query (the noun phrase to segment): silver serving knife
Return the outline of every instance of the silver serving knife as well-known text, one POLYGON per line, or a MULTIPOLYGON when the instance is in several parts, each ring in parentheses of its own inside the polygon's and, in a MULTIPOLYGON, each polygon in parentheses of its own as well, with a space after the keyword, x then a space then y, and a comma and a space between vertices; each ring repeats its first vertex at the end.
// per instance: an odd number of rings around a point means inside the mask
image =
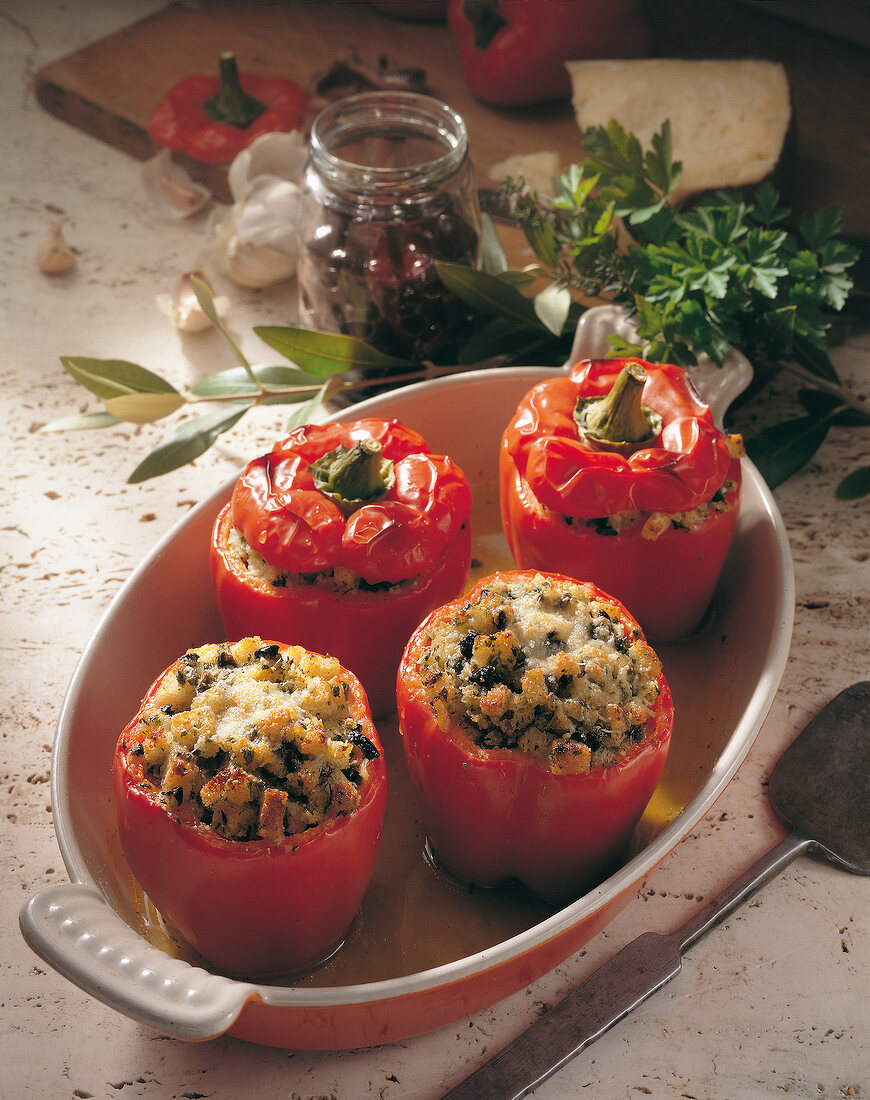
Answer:
POLYGON ((858 683, 840 693, 809 723, 779 759, 770 777, 769 794, 773 807, 791 827, 791 833, 676 931, 666 934, 646 932, 626 946, 489 1061, 445 1095, 444 1100, 516 1100, 527 1095, 679 973, 682 953, 756 891, 804 853, 820 853, 837 866, 856 874, 870 874, 870 681, 858 683))

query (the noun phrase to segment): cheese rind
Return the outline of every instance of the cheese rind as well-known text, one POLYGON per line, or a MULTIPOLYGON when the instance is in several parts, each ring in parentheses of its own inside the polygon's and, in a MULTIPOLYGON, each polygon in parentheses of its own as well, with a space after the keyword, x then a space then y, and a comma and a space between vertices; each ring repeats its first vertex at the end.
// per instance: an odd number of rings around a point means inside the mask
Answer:
POLYGON ((566 63, 573 84, 572 104, 581 132, 616 120, 624 130, 635 135, 646 150, 666 119, 670 121, 674 159, 683 162, 682 177, 673 197, 677 199, 690 193, 723 187, 738 187, 760 181, 772 171, 780 157, 791 117, 788 81, 783 65, 765 60, 699 60, 649 59, 628 61, 578 61, 566 63))

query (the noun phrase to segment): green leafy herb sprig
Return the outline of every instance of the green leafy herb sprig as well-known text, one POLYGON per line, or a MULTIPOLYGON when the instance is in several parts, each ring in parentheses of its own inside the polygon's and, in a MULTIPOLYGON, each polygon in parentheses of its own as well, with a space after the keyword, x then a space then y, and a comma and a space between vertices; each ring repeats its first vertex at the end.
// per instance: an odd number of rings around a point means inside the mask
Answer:
MULTIPOLYGON (((732 346, 765 372, 785 367, 813 387, 798 394, 807 414, 775 425, 748 441, 748 451, 772 487, 802 468, 821 446, 831 426, 870 426, 870 412, 845 392, 826 350, 836 312, 842 311, 853 284, 849 269, 858 261, 859 250, 841 238, 841 211, 833 207, 801 220, 795 232, 784 226, 789 213, 771 182, 760 183, 750 200, 738 189, 719 190, 681 211, 666 200, 678 184, 682 166, 673 160, 669 122, 652 140, 652 149, 644 153, 637 139, 614 121, 583 134, 587 158, 560 176, 554 198, 539 197, 519 180, 506 184, 515 217, 550 280, 549 301, 559 300, 563 312, 574 295, 601 297, 624 305, 637 330, 637 342, 611 336, 611 354, 692 365, 702 352, 721 365, 732 346)), ((870 492, 870 467, 850 472, 836 492, 845 500, 870 492)))
POLYGON ((803 219, 796 234, 782 226, 789 213, 770 181, 760 184, 750 202, 739 189, 719 190, 682 212, 666 201, 679 182, 682 165, 673 161, 669 123, 665 123, 646 154, 635 137, 613 122, 583 135, 588 157, 561 176, 554 199, 541 198, 518 181, 508 182, 515 217, 555 284, 589 297, 603 296, 627 305, 635 317, 639 343, 612 340, 614 353, 643 354, 647 359, 691 364, 704 352, 720 365, 733 345, 752 359, 773 361, 792 357, 801 347, 824 348, 833 313, 842 309, 852 285, 849 269, 858 259, 858 250, 839 237, 843 223, 837 207, 803 219), (620 242, 620 229, 627 230, 628 239, 620 242))
MULTIPOLYGON (((455 364, 437 365, 393 358, 351 336, 277 325, 254 327, 255 334, 293 365, 251 366, 222 324, 206 284, 192 280, 200 306, 227 340, 239 365, 204 379, 183 394, 154 373, 127 361, 62 356, 65 370, 105 403, 105 411, 54 421, 43 430, 103 427, 122 421, 153 422, 199 402, 213 405, 213 410, 178 423, 130 475, 131 483, 164 474, 199 457, 252 407, 277 404, 297 404, 287 429, 305 421, 322 402, 342 391, 382 382, 390 386, 459 370, 513 364, 561 365, 569 354, 576 323, 590 300, 618 302, 628 311, 638 335, 635 343, 612 335, 611 354, 691 365, 702 352, 721 365, 731 346, 743 351, 761 375, 788 368, 807 386, 799 395, 806 414, 774 425, 747 442, 749 453, 773 488, 810 461, 832 427, 868 427, 870 413, 843 389, 826 349, 836 315, 846 304, 858 251, 841 237, 841 213, 834 207, 802 220, 795 231, 785 227, 789 213, 772 184, 763 182, 750 197, 738 190, 719 190, 680 210, 667 200, 680 180, 681 165, 674 161, 668 121, 646 150, 615 121, 584 133, 585 160, 571 166, 555 183, 553 197, 537 195, 520 180, 507 181, 503 191, 513 220, 523 231, 540 264, 523 271, 509 269, 491 222, 485 218, 484 249, 479 267, 439 262, 436 269, 445 287, 472 308, 478 321, 474 334, 458 351, 455 364)), ((839 485, 837 495, 847 500, 870 493, 870 467, 853 470, 839 485)))

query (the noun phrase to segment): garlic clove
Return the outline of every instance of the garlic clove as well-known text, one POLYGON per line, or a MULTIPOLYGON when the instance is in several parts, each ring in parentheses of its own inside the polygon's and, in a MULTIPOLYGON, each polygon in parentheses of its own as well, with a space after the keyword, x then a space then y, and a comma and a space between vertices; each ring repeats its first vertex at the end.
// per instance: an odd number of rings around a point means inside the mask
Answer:
POLYGON ((228 275, 239 285, 253 289, 262 289, 292 278, 296 272, 296 259, 268 245, 255 246, 236 241, 232 248, 228 250, 224 258, 224 267, 228 275))
POLYGON ((65 218, 49 228, 45 233, 37 249, 36 260, 39 270, 46 274, 55 275, 66 273, 73 267, 75 260, 72 252, 66 242, 63 232, 63 226, 67 219, 65 218))
POLYGON ((261 135, 238 154, 229 167, 227 179, 231 194, 235 202, 243 201, 247 196, 253 181, 262 176, 276 177, 298 185, 301 181, 308 153, 306 142, 298 131, 286 132, 272 132, 261 135))
POLYGON ((142 167, 141 177, 146 194, 159 214, 170 219, 182 219, 198 212, 211 198, 210 190, 192 180, 188 173, 174 162, 168 149, 162 149, 159 154, 145 162, 142 167))
POLYGON ((298 233, 297 228, 300 212, 302 193, 300 188, 293 183, 270 176, 260 176, 253 180, 247 197, 233 207, 231 216, 235 235, 240 242, 253 246, 268 245, 295 259, 298 252, 298 233))
MULTIPOLYGON (((158 308, 171 319, 177 330, 192 334, 204 331, 211 327, 211 321, 200 306, 190 279, 194 277, 208 286, 208 281, 201 271, 185 272, 180 278, 176 295, 174 299, 168 294, 158 295, 157 300, 158 308)), ((219 296, 213 298, 215 308, 219 317, 223 316, 230 304, 227 298, 219 296)))
POLYGON ((296 274, 298 249, 297 230, 301 199, 301 178, 307 156, 307 147, 300 133, 292 132, 263 134, 233 160, 228 173, 228 181, 234 203, 227 215, 213 226, 213 243, 223 271, 238 284, 250 288, 264 288, 291 278, 296 274))

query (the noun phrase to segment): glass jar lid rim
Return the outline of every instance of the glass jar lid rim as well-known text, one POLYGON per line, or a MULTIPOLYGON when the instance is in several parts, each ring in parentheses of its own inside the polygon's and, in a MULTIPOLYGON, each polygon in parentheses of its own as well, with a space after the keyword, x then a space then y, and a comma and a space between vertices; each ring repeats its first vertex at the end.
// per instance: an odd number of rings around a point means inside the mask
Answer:
POLYGON ((458 166, 466 155, 468 140, 464 119, 454 109, 437 98, 420 93, 397 91, 371 91, 344 97, 329 104, 321 111, 312 125, 309 147, 310 157, 315 164, 333 174, 344 169, 363 174, 373 182, 380 180, 386 181, 412 173, 449 171, 458 166), (367 164, 345 159, 332 151, 335 146, 355 136, 368 135, 381 126, 394 132, 403 130, 441 143, 443 151, 423 161, 399 167, 367 164))

